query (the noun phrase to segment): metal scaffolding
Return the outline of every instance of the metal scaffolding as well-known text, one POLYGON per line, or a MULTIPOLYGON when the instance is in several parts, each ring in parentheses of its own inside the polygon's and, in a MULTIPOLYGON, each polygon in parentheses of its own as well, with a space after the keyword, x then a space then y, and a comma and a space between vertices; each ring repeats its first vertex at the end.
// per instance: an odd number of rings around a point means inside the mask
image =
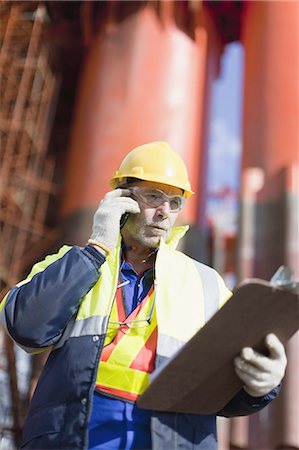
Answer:
MULTIPOLYGON (((36 2, 7 2, 0 4, 1 29, 0 34, 1 45, 0 54, 0 137, 1 141, 0 162, 0 293, 1 299, 5 292, 20 279, 33 261, 52 244, 56 237, 55 229, 48 225, 48 204, 57 192, 53 182, 54 166, 54 158, 48 154, 48 144, 59 83, 58 79, 51 68, 51 44, 44 36, 48 20, 47 12, 44 4, 36 2)), ((15 349, 11 340, 3 335, 0 329, 0 379, 1 395, 6 411, 0 415, 0 436, 1 448, 9 449, 18 446, 27 398, 21 398, 17 374, 15 349)))
POLYGON ((0 238, 2 251, 0 257, 0 293, 17 282, 21 274, 33 260, 35 255, 53 239, 53 230, 48 227, 46 218, 49 199, 56 192, 52 182, 54 166, 54 161, 47 153, 48 144, 53 112, 53 104, 57 90, 58 82, 49 65, 51 47, 46 39, 42 39, 47 20, 47 13, 43 3, 27 2, 20 3, 5 4, 1 12, 2 25, 0 60, 1 106, 0 124, 1 142, 0 167, 0 221, 1 225, 0 238))

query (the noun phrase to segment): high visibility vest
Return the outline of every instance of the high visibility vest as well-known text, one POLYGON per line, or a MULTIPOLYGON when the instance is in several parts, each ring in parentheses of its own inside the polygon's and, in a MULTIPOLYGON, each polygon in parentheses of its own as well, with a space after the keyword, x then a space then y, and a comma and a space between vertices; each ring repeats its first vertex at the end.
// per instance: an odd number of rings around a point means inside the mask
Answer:
POLYGON ((153 284, 148 293, 142 301, 128 317, 125 316, 122 299, 121 289, 117 289, 116 298, 111 313, 104 345, 99 366, 96 383, 96 389, 114 397, 125 399, 131 401, 136 401, 139 395, 146 389, 149 384, 149 374, 154 370, 157 342, 157 321, 154 304, 155 293, 153 284), (125 322, 129 324, 116 327, 118 322, 125 322))
MULTIPOLYGON (((158 331, 155 364, 156 368, 162 364, 184 345, 226 301, 232 295, 221 278, 215 270, 190 258, 175 249, 179 241, 189 227, 178 227, 171 230, 170 235, 167 242, 161 241, 155 264, 155 312, 157 319, 158 331)), ((121 235, 116 249, 107 256, 106 261, 99 270, 101 274, 97 282, 81 300, 77 314, 70 319, 62 335, 54 348, 59 348, 70 338, 82 336, 103 337, 109 334, 108 323, 111 317, 115 295, 117 290, 121 244, 121 235)), ((28 277, 19 284, 19 286, 29 282, 34 275, 40 272, 63 256, 71 247, 63 246, 57 254, 48 256, 42 261, 34 265, 28 277)), ((3 311, 7 295, 0 305, 0 317, 5 327, 5 315, 3 311)), ((34 353, 44 350, 22 346, 27 352, 34 353)))

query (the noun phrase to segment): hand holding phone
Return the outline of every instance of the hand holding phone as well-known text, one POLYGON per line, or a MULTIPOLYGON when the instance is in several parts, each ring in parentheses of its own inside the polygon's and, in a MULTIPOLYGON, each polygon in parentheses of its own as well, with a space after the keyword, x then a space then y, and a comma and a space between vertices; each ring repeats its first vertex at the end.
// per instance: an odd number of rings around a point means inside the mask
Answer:
POLYGON ((90 239, 108 248, 110 251, 114 250, 118 240, 120 230, 123 226, 128 217, 129 213, 135 214, 141 212, 138 203, 130 197, 131 192, 127 189, 122 189, 120 188, 113 191, 108 192, 100 203, 94 215, 92 233, 90 239))

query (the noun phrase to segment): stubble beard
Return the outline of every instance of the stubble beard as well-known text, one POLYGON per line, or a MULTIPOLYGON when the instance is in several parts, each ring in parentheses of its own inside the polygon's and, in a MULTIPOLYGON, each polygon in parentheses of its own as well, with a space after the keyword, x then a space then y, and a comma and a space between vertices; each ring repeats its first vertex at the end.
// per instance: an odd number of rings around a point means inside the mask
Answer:
POLYGON ((146 228, 143 226, 138 227, 138 225, 134 231, 134 232, 133 236, 136 242, 137 242, 144 247, 151 249, 154 249, 160 246, 160 241, 161 237, 159 236, 147 236, 146 233, 146 228))
POLYGON ((128 219, 125 225, 124 229, 130 236, 134 240, 141 245, 146 248, 153 249, 160 247, 160 241, 162 237, 166 240, 170 232, 166 231, 160 236, 147 236, 147 227, 153 224, 140 224, 136 221, 128 219))

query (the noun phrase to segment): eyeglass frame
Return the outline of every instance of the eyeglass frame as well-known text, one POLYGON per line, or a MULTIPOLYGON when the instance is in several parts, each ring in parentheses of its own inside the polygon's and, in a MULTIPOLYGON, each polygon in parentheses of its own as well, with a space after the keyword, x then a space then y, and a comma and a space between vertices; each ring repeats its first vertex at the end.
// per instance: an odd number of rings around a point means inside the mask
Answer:
POLYGON ((160 206, 166 201, 168 201, 170 207, 170 211, 173 213, 178 212, 184 207, 185 202, 185 198, 181 195, 167 195, 166 193, 159 189, 142 186, 133 186, 128 188, 132 193, 134 195, 142 201, 147 205, 153 208, 156 208, 160 206), (148 202, 137 192, 141 190, 145 190, 152 191, 159 193, 164 201, 158 205, 154 205, 148 202), (171 209, 171 200, 175 198, 179 198, 180 200, 180 205, 179 207, 175 209, 171 209))
MULTIPOLYGON (((149 316, 145 319, 136 319, 129 321, 109 321, 107 327, 108 329, 112 330, 119 329, 123 326, 126 326, 131 329, 134 329, 134 327, 131 327, 130 324, 142 322, 147 322, 147 326, 146 324, 145 327, 149 326, 151 323, 153 316, 154 309, 156 300, 156 284, 154 279, 154 296, 152 304, 149 312, 149 316), (112 324, 118 325, 118 329, 117 327, 110 327, 108 326, 112 324)), ((136 327, 135 329, 139 328, 140 327, 136 327)), ((120 287, 122 286, 118 286, 118 288, 120 287)))

